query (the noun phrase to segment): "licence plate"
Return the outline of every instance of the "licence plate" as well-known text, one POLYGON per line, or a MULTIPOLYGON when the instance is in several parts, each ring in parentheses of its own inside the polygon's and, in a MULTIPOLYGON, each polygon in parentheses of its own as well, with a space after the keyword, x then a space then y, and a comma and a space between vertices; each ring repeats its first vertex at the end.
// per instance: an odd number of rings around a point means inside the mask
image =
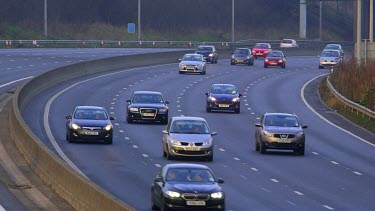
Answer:
POLYGON ((279 138, 278 143, 291 143, 291 140, 285 139, 280 139, 279 138))
POLYGON ((206 206, 205 201, 186 201, 187 205, 194 206, 205 206, 205 204, 206 206))
POLYGON ((271 65, 277 65, 277 63, 275 62, 270 62, 271 65))
POLYGON ((87 135, 97 135, 100 133, 93 131, 85 131, 84 134, 87 135))
POLYGON ((185 150, 190 151, 198 151, 201 150, 197 147, 185 147, 185 150))
POLYGON ((153 117, 154 115, 154 113, 144 113, 141 115, 149 117, 153 117))
POLYGON ((227 104, 219 104, 218 106, 220 107, 227 108, 230 106, 227 104))
POLYGON ((237 62, 243 62, 245 60, 239 59, 237 59, 237 62))
POLYGON ((262 55, 262 53, 260 52, 258 52, 257 55, 262 55))

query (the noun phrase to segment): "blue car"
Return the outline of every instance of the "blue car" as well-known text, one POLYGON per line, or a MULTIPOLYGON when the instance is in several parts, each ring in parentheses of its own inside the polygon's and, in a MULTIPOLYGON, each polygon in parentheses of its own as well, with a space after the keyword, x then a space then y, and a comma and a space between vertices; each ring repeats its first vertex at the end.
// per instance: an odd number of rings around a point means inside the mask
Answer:
POLYGON ((236 88, 234 85, 230 84, 212 84, 211 88, 209 93, 205 93, 207 97, 206 112, 210 112, 213 110, 230 110, 235 112, 236 113, 240 113, 240 97, 243 95, 238 93, 236 88))
POLYGON ((252 54, 251 50, 248 48, 237 48, 233 54, 232 53, 231 60, 231 65, 241 64, 245 64, 253 66, 254 64, 254 57, 252 54))
POLYGON ((196 51, 197 54, 201 54, 204 58, 206 62, 217 63, 218 61, 218 53, 215 48, 216 47, 212 46, 200 45, 196 51))

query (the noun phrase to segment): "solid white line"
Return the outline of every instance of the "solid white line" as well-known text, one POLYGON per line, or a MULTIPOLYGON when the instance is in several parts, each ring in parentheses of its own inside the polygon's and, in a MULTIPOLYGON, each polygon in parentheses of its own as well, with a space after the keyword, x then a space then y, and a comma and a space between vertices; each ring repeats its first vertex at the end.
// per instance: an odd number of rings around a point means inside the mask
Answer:
POLYGON ((296 192, 296 194, 301 196, 304 195, 304 194, 298 191, 294 191, 295 194, 296 192))
POLYGON ((265 188, 260 188, 263 190, 267 192, 271 192, 271 191, 265 188))
POLYGON ((324 207, 330 210, 334 210, 335 209, 327 205, 321 205, 324 207))
POLYGON ((0 211, 6 211, 1 205, 0 206, 0 211))
POLYGON ((15 80, 1 85, 0 84, 0 88, 2 88, 6 86, 10 85, 17 82, 33 78, 33 76, 28 76, 30 77, 27 77, 15 80))
POLYGON ((375 147, 375 144, 371 143, 368 141, 354 134, 349 131, 342 128, 337 125, 336 125, 328 120, 317 112, 309 105, 304 96, 304 91, 307 85, 316 79, 320 77, 322 77, 329 74, 330 73, 326 73, 318 76, 312 79, 305 83, 301 90, 300 94, 303 101, 307 107, 319 117, 326 122, 331 125, 354 137, 358 139, 363 142, 375 147))

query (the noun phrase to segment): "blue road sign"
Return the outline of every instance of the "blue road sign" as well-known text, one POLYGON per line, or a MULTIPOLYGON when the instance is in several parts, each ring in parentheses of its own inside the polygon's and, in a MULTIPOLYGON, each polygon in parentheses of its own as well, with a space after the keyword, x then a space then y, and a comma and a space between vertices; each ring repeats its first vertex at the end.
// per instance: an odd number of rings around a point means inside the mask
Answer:
POLYGON ((135 33, 135 23, 128 23, 128 33, 135 33))

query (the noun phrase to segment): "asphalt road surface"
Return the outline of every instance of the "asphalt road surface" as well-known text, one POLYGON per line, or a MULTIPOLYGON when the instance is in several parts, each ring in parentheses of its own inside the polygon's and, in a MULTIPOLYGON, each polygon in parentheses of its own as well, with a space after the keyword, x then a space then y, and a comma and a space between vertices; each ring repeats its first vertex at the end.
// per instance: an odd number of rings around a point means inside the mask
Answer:
POLYGON ((33 100, 22 114, 31 128, 48 146, 60 156, 64 155, 87 177, 117 197, 139 210, 151 210, 150 189, 153 180, 160 167, 168 163, 192 162, 208 165, 214 172, 216 176, 225 179, 223 186, 226 193, 227 210, 374 210, 375 181, 375 148, 329 123, 314 113, 304 101, 301 91, 307 83, 313 79, 328 73, 328 69, 318 70, 318 57, 297 57, 289 56, 286 69, 274 68, 263 68, 263 60, 259 59, 255 61, 255 66, 231 66, 228 60, 219 60, 218 64, 208 64, 207 75, 178 74, 177 64, 164 65, 126 70, 120 70, 116 74, 92 76, 65 83, 48 90, 33 100), (162 157, 161 132, 166 126, 160 124, 126 123, 126 100, 137 90, 161 91, 165 99, 171 102, 169 116, 183 115, 205 117, 212 131, 217 131, 218 135, 214 137, 215 149, 213 162, 185 159, 169 161, 162 157), (306 130, 306 156, 296 156, 288 152, 272 152, 265 154, 260 154, 254 151, 254 125, 264 112, 289 112, 297 114, 302 122, 309 126, 306 130), (114 145, 106 145, 95 143, 81 143, 69 144, 65 139, 65 116, 70 114, 76 105, 92 105, 103 106, 115 117, 114 126, 114 145), (241 99, 241 113, 216 112, 205 113, 205 94, 213 83, 231 83, 236 85, 240 93, 244 95, 241 99), (49 126, 53 136, 48 138, 44 125, 49 126), (58 144, 59 150, 52 146, 53 140, 58 144), (44 112, 48 112, 49 118, 43 120, 44 112), (64 92, 59 92, 68 86, 72 87, 64 92), (51 107, 46 107, 47 102, 51 103, 51 107), (57 98, 53 101, 49 100, 53 97, 57 98))

